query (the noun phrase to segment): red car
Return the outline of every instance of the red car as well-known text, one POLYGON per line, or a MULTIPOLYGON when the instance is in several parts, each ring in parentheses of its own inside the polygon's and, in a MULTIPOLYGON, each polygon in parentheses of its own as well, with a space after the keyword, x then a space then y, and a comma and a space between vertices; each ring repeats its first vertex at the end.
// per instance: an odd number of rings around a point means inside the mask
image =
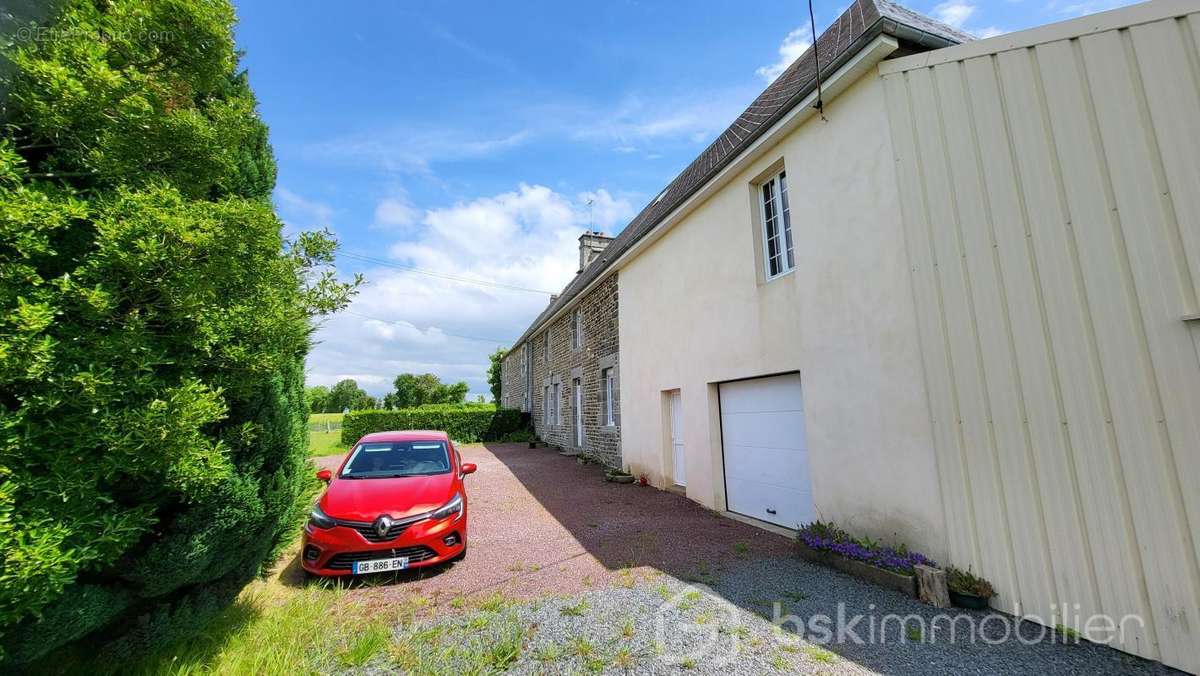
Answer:
POLYGON ((322 576, 339 576, 400 570, 450 561, 466 555, 467 497, 463 478, 477 469, 474 464, 464 463, 446 433, 433 431, 372 432, 359 440, 335 473, 322 469, 316 476, 330 483, 310 514, 303 539, 302 566, 307 572, 322 576))

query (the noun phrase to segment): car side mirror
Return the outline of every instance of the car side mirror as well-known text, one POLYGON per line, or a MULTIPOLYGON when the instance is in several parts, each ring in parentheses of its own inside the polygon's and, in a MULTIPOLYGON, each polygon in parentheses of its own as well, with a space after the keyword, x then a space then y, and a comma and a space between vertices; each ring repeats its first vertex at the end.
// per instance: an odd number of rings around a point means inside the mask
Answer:
POLYGON ((320 469, 316 474, 316 478, 326 483, 330 482, 332 478, 332 474, 331 470, 327 469, 320 469))
POLYGON ((472 463, 464 463, 461 467, 461 473, 465 475, 474 473, 477 469, 476 465, 472 463))

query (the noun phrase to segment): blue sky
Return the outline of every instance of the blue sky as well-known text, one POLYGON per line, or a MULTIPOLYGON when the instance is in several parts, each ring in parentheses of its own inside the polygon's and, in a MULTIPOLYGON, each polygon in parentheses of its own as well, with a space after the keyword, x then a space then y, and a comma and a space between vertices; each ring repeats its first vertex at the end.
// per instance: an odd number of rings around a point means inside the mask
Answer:
MULTIPOLYGON (((349 376, 373 394, 384 394, 396 373, 432 372, 449 381, 467 380, 473 394, 486 393, 487 353, 517 337, 550 299, 544 293, 492 287, 410 272, 395 265, 536 290, 558 291, 576 272, 577 237, 590 224, 613 235, 715 137, 809 42, 807 6, 800 2, 723 2, 423 2, 256 0, 239 3, 237 38, 280 165, 275 202, 289 230, 329 227, 349 254, 338 261, 339 273, 363 272, 369 283, 349 310, 323 324, 307 365, 309 384, 327 384, 349 376)), ((956 0, 908 3, 909 7, 981 36, 1008 32, 1131 3, 1116 0, 956 0)), ((819 31, 837 17, 847 2, 819 0, 814 7, 819 31)))

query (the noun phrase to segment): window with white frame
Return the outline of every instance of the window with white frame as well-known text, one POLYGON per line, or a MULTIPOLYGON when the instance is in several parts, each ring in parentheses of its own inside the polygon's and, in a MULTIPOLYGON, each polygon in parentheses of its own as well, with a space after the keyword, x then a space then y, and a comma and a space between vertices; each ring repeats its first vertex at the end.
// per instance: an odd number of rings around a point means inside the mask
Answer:
POLYGON ((523 394, 522 411, 527 412, 531 412, 532 384, 532 352, 530 344, 526 342, 523 347, 522 352, 522 368, 523 394))
POLYGON ((560 383, 553 383, 551 387, 551 416, 552 424, 557 425, 561 424, 560 411, 560 383))
POLYGON ((615 390, 616 386, 615 382, 614 369, 610 367, 601 370, 601 407, 604 426, 616 426, 615 398, 615 390))
POLYGON ((550 385, 543 385, 543 423, 548 426, 551 422, 550 413, 550 385))
POLYGON ((760 199, 763 236, 764 272, 768 280, 777 277, 793 270, 795 266, 792 232, 785 170, 760 185, 760 199))
POLYGON ((583 324, 581 311, 577 309, 574 311, 572 319, 572 348, 577 350, 582 348, 583 344, 583 324))

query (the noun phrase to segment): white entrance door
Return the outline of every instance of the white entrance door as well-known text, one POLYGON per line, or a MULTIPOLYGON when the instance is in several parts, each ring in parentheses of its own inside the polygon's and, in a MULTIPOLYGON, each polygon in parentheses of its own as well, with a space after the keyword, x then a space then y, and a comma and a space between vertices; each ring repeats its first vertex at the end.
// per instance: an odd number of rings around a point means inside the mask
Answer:
POLYGON ((719 388, 727 505, 728 510, 791 529, 815 519, 805 432, 805 420, 800 375, 791 374, 721 384, 719 388))
POLYGON ((575 447, 582 448, 584 444, 583 421, 583 415, 582 411, 583 397, 582 387, 580 378, 573 379, 574 405, 575 439, 575 447))
POLYGON ((681 395, 677 389, 671 393, 670 403, 671 423, 671 435, 673 466, 673 478, 675 485, 686 486, 685 455, 683 436, 683 429, 681 395))

